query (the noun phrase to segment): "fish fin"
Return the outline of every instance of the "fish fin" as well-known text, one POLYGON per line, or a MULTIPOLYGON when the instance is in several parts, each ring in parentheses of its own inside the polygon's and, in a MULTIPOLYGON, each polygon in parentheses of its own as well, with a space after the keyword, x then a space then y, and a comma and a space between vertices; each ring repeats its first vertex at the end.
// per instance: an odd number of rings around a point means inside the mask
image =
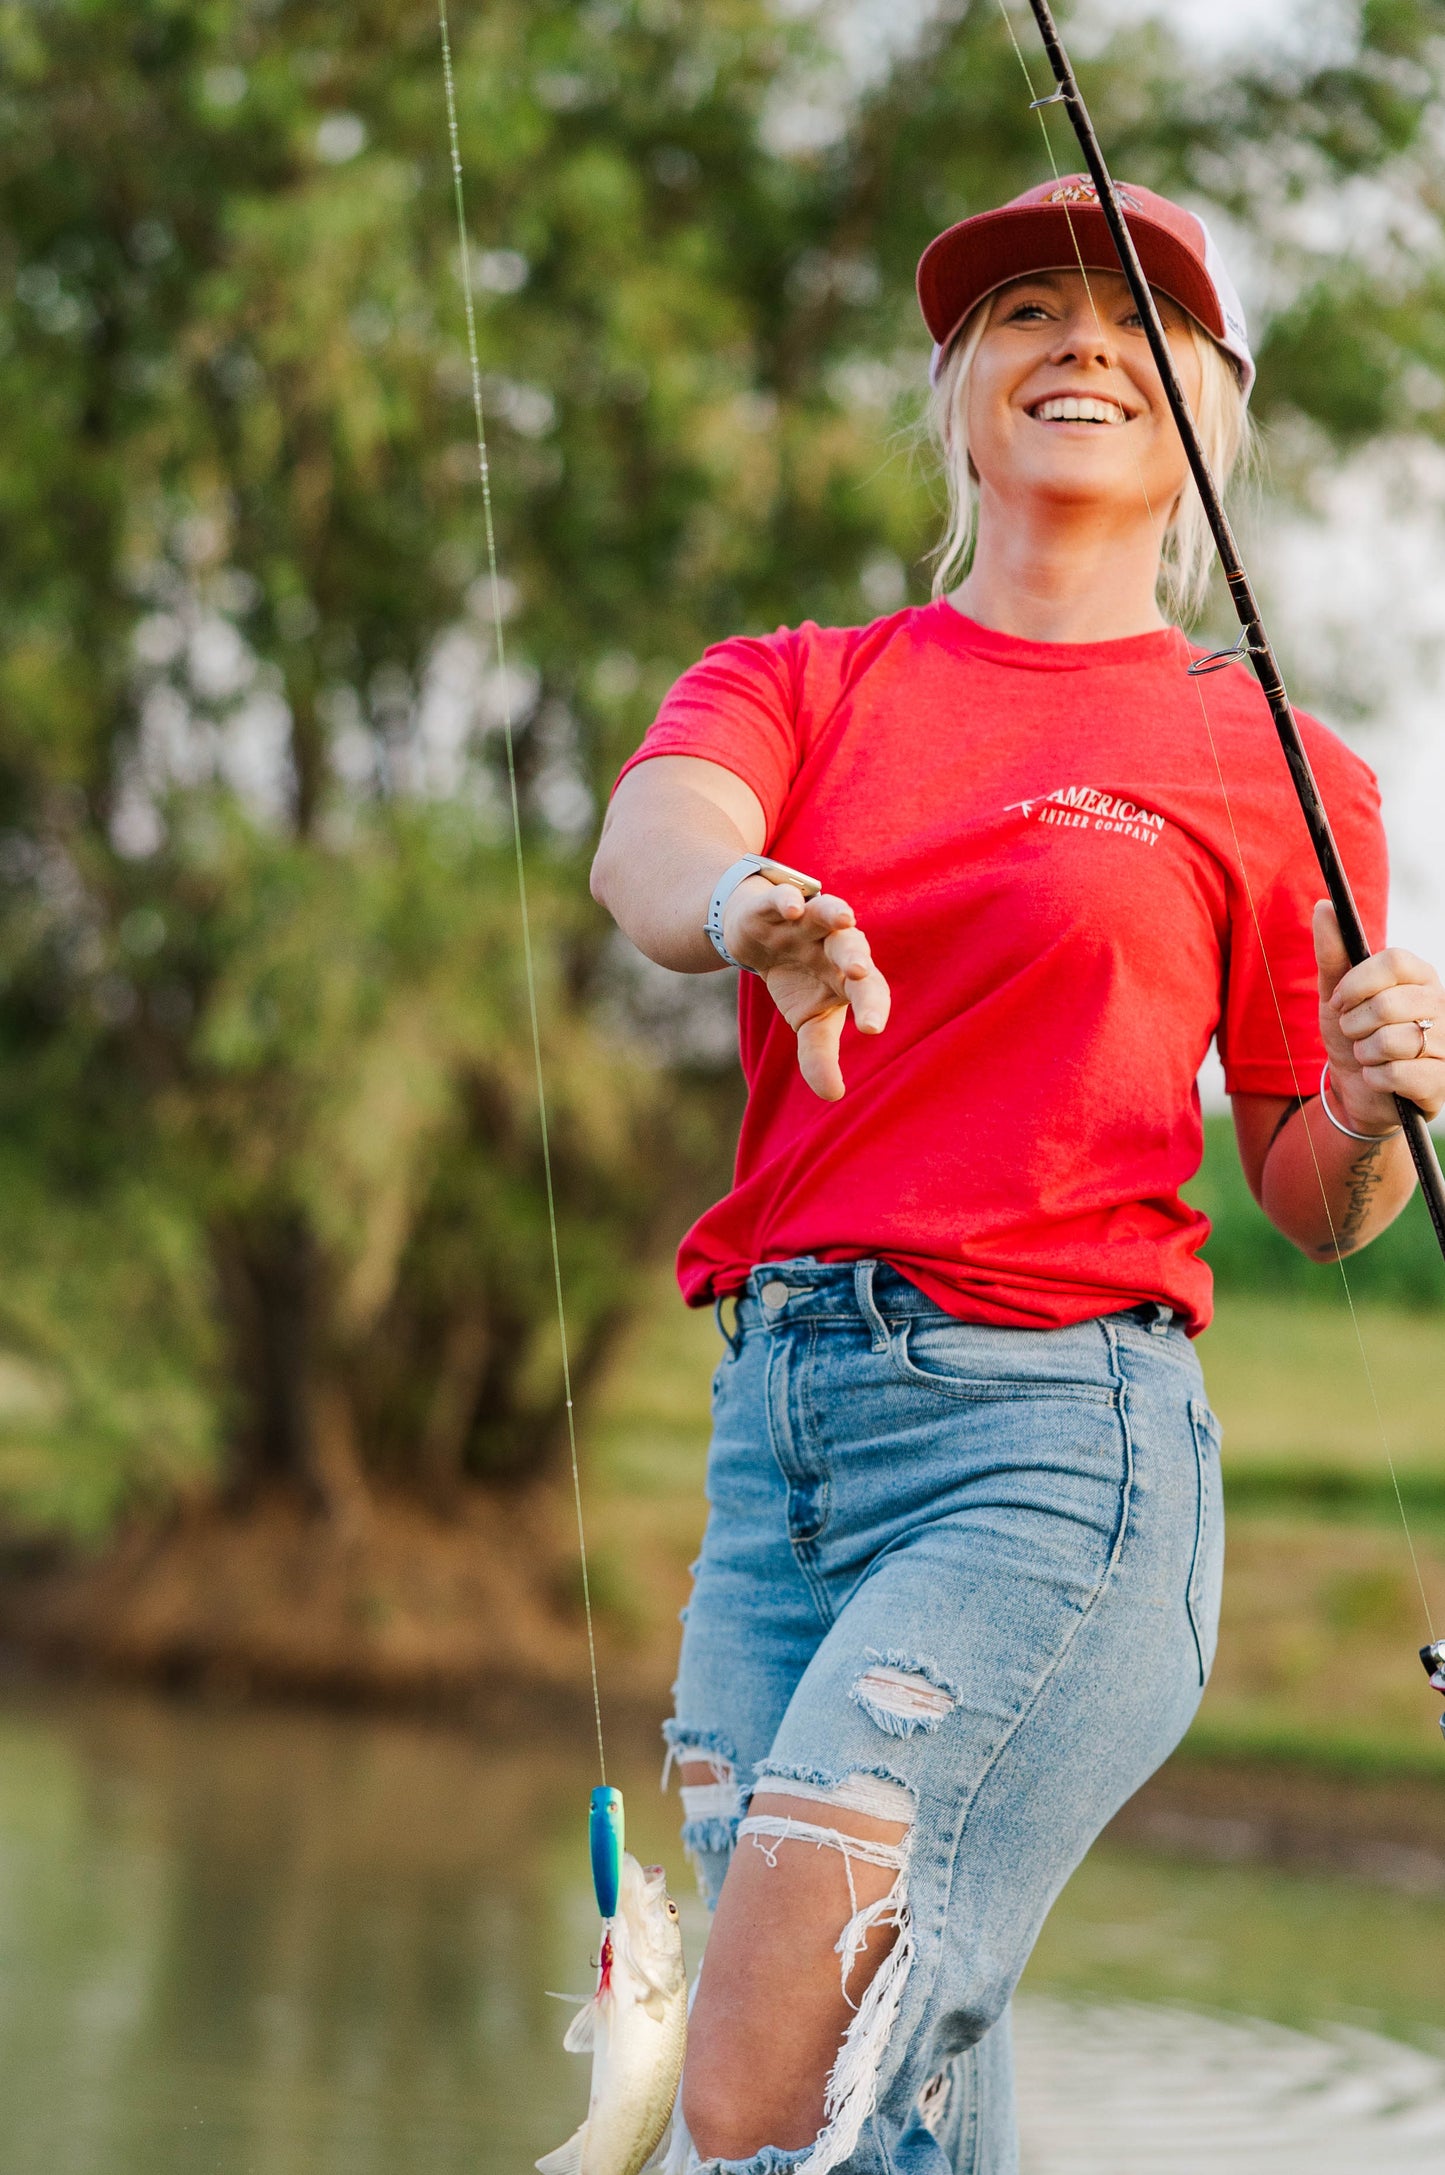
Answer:
POLYGON ((592 2051, 594 2047, 598 2007, 596 2000, 591 2000, 577 2012, 568 2028, 563 2041, 564 2050, 573 2053, 583 2053, 592 2051))
POLYGON ((666 2017, 668 2004, 662 1993, 657 1990, 650 1990, 640 2004, 645 2013, 656 2022, 662 2023, 666 2017))
POLYGON ((585 2120, 571 2138, 563 2145, 534 2163, 540 2175, 579 2175, 588 2134, 588 2124, 585 2120))

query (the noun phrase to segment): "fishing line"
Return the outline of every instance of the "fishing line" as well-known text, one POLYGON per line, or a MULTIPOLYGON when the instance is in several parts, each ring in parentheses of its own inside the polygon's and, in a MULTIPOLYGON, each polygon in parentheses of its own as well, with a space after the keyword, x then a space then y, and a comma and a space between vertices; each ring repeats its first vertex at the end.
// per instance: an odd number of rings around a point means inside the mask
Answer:
MULTIPOLYGON (((1314 1094, 1304 1095, 1286 1028, 1282 1003, 1264 937, 1214 730, 1199 675, 1191 675, 1235 852, 1240 877, 1297 1102, 1364 1378, 1374 1413, 1377 1430, 1431 1642, 1435 1636, 1433 1614, 1357 1306, 1349 1278, 1317 1148, 1304 1111, 1314 1094)), ((1045 98, 1038 97, 1027 61, 1004 0, 996 1, 1020 66, 1039 125, 1053 178, 1063 185, 1046 119, 1046 107, 1065 102, 1062 89, 1045 98)), ((1061 195, 1062 208, 1090 308, 1101 338, 1104 330, 1068 199, 1061 195)), ((1156 517, 1135 448, 1130 445, 1131 458, 1143 502, 1152 522, 1156 517)))
POLYGON ((471 392, 483 510, 493 638, 496 657, 538 1117, 565 1404, 566 1428, 578 1543, 594 1717, 601 1781, 606 1782, 605 1749, 560 1249, 517 771, 511 698, 506 669, 503 610, 478 346, 471 254, 466 223, 464 189, 447 0, 437 0, 448 140, 457 227, 471 392))

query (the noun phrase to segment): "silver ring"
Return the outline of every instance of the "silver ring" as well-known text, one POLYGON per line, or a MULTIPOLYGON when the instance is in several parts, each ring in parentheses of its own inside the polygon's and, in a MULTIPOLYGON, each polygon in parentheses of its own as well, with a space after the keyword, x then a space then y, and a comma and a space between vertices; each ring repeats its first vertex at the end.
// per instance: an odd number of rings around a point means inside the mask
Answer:
POLYGON ((1416 1054, 1416 1062, 1431 1054, 1428 1048, 1428 1032, 1433 1029, 1436 1023, 1433 1018, 1422 1018, 1414 1021, 1420 1035, 1420 1046, 1416 1054))

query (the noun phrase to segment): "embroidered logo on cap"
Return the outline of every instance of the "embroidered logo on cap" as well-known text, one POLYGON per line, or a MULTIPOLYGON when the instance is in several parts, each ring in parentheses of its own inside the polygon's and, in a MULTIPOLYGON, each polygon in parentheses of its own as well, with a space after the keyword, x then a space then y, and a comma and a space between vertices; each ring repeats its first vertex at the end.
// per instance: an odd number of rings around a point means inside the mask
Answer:
MULTIPOLYGON (((1048 203, 1073 204, 1097 204, 1099 200, 1097 190, 1092 180, 1081 180, 1062 183, 1041 201, 1048 203)), ((1115 194, 1120 204, 1130 211, 1143 212, 1144 206, 1127 188, 1116 185, 1115 194)))

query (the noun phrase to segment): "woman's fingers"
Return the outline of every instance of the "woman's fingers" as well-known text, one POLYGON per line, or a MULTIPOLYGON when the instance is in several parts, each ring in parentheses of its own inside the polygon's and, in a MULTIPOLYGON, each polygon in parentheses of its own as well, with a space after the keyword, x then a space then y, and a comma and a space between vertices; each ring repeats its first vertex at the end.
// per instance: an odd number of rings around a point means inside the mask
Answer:
MULTIPOLYGON (((1415 1105, 1432 1124, 1445 1106, 1445 1065, 1433 1059, 1410 1063, 1391 1063, 1362 1066, 1358 1076, 1364 1087, 1385 1100, 1382 1106, 1392 1120, 1397 1116, 1392 1098, 1398 1097, 1415 1105)), ((1338 1084, 1339 1074, 1332 1070, 1331 1078, 1338 1084)))
POLYGON ((1391 1033, 1400 1028, 1407 1034, 1420 1018, 1431 1018, 1445 1028, 1445 993, 1437 983, 1422 979, 1414 982, 1393 984, 1365 1000, 1352 1005, 1338 1014, 1341 1029, 1353 1043, 1381 1032, 1391 1033))
POLYGON ((877 1034, 886 1026, 891 1003, 891 992, 886 981, 872 960, 871 949, 861 931, 849 926, 829 936, 824 943, 824 954, 840 978, 841 991, 851 1009, 857 1029, 864 1034, 877 1034))
POLYGON ((1317 964, 1320 998, 1322 1005, 1330 1002, 1342 980, 1349 972, 1349 959, 1339 929, 1334 909, 1328 900, 1321 900, 1314 906, 1312 931, 1317 964))
POLYGON ((845 1085, 839 1061, 841 1037, 848 1007, 839 1003, 804 1020, 797 1029, 797 1045, 800 1071, 805 1082, 816 1095, 825 1100, 838 1100, 844 1096, 845 1085))
POLYGON ((836 930, 853 926, 854 916, 845 901, 824 894, 807 901, 795 884, 773 884, 760 875, 749 877, 737 886, 724 911, 723 938, 734 957, 756 971, 767 973, 776 965, 798 962, 836 930))
POLYGON ((888 984, 874 963, 870 947, 846 901, 826 892, 806 901, 796 885, 774 885, 759 877, 747 879, 736 888, 725 917, 724 938, 735 957, 764 975, 776 1003, 797 1034, 800 1071, 808 1086, 823 1099, 838 1100, 845 1091, 839 1056, 842 1029, 850 1012, 860 1033, 877 1034, 886 1026, 892 999, 888 984))
MULTIPOLYGON (((1341 1017, 1362 1005, 1379 999, 1387 992, 1399 987, 1423 987, 1439 989, 1439 981, 1434 968, 1415 955, 1398 947, 1388 947, 1345 971, 1329 994, 1328 1000, 1341 1017)), ((1317 958, 1319 954, 1320 916, 1317 909, 1316 930, 1317 958)))
POLYGON ((1357 1067, 1363 1084, 1378 1095, 1402 1096, 1434 1116, 1445 1103, 1445 991, 1431 968, 1412 954, 1395 951, 1375 955, 1343 979, 1331 1003, 1347 1055, 1345 1062, 1357 1067), (1351 1001, 1341 1004, 1341 992, 1351 1001))
POLYGON ((1436 1059, 1413 1062, 1388 1062, 1361 1066, 1360 1077, 1371 1090, 1390 1097, 1399 1096, 1418 1105, 1432 1119, 1445 1104, 1445 1071, 1436 1059))
POLYGON ((803 1078, 814 1093, 827 1100, 840 1100, 846 1089, 839 1058, 842 1031, 851 1010, 860 1032, 876 1035, 886 1025, 891 998, 887 983, 870 960, 854 952, 847 965, 837 968, 821 992, 813 976, 803 984, 795 1001, 788 1001, 793 992, 786 986, 799 978, 784 974, 776 976, 770 986, 781 1009, 797 1034, 799 1066, 803 1078))
POLYGON ((1378 1096, 1401 1095, 1433 1113, 1445 1103, 1445 990, 1433 966, 1402 947, 1387 947, 1355 966, 1349 966, 1332 907, 1322 900, 1314 911, 1314 940, 1320 980, 1321 1024, 1331 1061, 1345 1079, 1352 1069, 1365 1089, 1378 1096))
POLYGON ((1313 930, 1322 1001, 1331 1007, 1344 1033, 1354 1041, 1382 1026, 1437 1015, 1437 1007, 1445 1011, 1445 991, 1433 966, 1402 947, 1389 946, 1350 967, 1333 909, 1327 900, 1315 906, 1313 930))
POLYGON ((886 1026, 891 1008, 891 991, 885 978, 871 962, 854 972, 848 982, 847 995, 857 1029, 861 1034, 874 1035, 881 1033, 886 1026))
POLYGON ((1418 1022, 1429 1014, 1410 1015, 1407 1023, 1381 1027, 1352 1041, 1351 1054, 1356 1062, 1364 1066, 1398 1062, 1440 1062, 1445 1055, 1445 1019, 1437 1014, 1437 1025, 1425 1031, 1418 1022))

